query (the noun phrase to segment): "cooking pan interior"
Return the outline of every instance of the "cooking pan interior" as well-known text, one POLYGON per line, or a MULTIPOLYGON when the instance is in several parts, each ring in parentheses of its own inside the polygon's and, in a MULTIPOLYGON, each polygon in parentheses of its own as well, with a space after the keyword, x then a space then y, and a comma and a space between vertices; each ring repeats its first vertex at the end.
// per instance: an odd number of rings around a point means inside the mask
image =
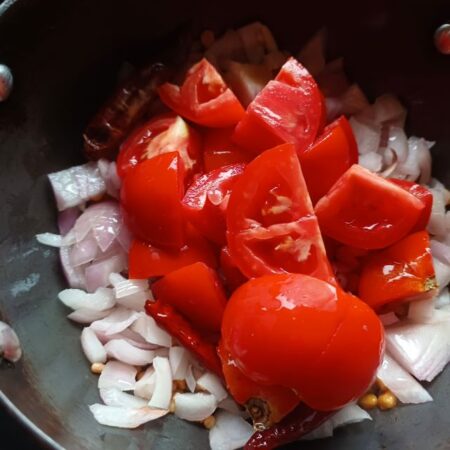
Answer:
MULTIPOLYGON (((37 232, 56 231, 54 205, 45 174, 81 162, 81 133, 88 120, 113 87, 123 60, 138 64, 160 55, 175 64, 191 36, 208 27, 220 31, 258 19, 272 29, 281 47, 296 51, 314 31, 325 25, 329 31, 329 57, 343 56, 350 76, 361 84, 371 98, 385 92, 397 93, 409 109, 409 132, 439 142, 433 151, 435 174, 450 184, 450 89, 450 58, 438 54, 434 49, 432 39, 434 29, 449 17, 446 1, 308 2, 246 2, 230 0, 225 3, 201 1, 108 1, 9 0, 0 2, 0 62, 10 65, 16 78, 12 97, 0 107, 0 259, 1 263, 0 316, 14 326, 23 344, 24 358, 14 367, 4 362, 0 366, 0 385, 2 401, 32 427, 49 446, 54 448, 128 450, 147 448, 181 450, 208 448, 207 433, 199 427, 170 417, 133 431, 105 428, 95 423, 86 406, 98 401, 95 376, 90 373, 79 344, 80 329, 66 319, 67 310, 57 301, 57 292, 65 287, 56 252, 39 246, 33 237, 37 232)), ((421 406, 400 407, 390 412, 373 414, 376 420, 339 430, 334 438, 301 445, 306 449, 445 449, 450 447, 450 432, 448 426, 450 391, 450 371, 446 371, 429 387, 435 401, 421 406)))

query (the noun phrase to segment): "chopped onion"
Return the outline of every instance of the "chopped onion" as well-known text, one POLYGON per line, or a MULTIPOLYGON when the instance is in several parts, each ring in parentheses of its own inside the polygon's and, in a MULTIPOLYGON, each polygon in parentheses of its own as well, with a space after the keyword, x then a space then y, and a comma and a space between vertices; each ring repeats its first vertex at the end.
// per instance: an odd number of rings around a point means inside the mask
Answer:
POLYGON ((122 391, 127 391, 134 390, 136 383, 135 377, 137 372, 136 368, 130 365, 122 363, 118 361, 111 361, 107 362, 100 375, 98 383, 98 389, 116 388, 122 391))
POLYGON ((379 153, 373 152, 368 152, 370 153, 365 153, 360 155, 359 160, 359 164, 363 167, 375 173, 381 171, 383 160, 382 162, 382 157, 379 153))
POLYGON ((144 350, 136 347, 131 344, 123 339, 115 339, 108 341, 105 345, 105 349, 109 357, 110 357, 130 365, 140 366, 147 365, 151 363, 154 357, 154 352, 149 350, 144 350))
POLYGON ((249 417, 247 411, 238 405, 231 397, 228 396, 220 402, 218 404, 218 408, 222 409, 232 414, 240 416, 245 418, 249 417))
POLYGON ((358 151, 361 156, 368 153, 377 153, 380 144, 381 134, 381 126, 377 125, 368 125, 364 123, 359 121, 353 116, 349 121, 353 131, 358 147, 358 151))
POLYGON ((141 408, 146 407, 148 402, 144 399, 138 397, 134 395, 128 394, 116 388, 108 388, 104 389, 99 389, 100 395, 105 405, 110 406, 114 406, 128 408, 141 408))
POLYGON ((128 328, 119 333, 115 334, 107 335, 103 333, 96 333, 102 343, 106 343, 112 340, 117 339, 122 339, 126 341, 133 346, 145 350, 154 350, 158 349, 158 346, 151 344, 147 343, 142 337, 130 329, 128 328))
POLYGON ((408 156, 408 142, 407 137, 403 129, 395 126, 389 127, 389 132, 387 146, 390 149, 395 153, 399 162, 401 163, 407 160, 408 156))
POLYGON ((395 313, 394 312, 390 312, 390 313, 383 314, 379 316, 379 318, 382 323, 385 327, 393 324, 399 322, 399 320, 395 313))
POLYGON ((81 335, 81 343, 83 351, 87 359, 92 363, 105 363, 107 359, 107 354, 105 348, 96 335, 92 329, 88 328, 83 328, 81 335))
POLYGON ((67 316, 72 321, 82 324, 90 324, 95 321, 102 319, 110 314, 114 309, 102 310, 104 311, 98 311, 86 308, 81 308, 74 311, 67 316))
POLYGON ((133 322, 139 318, 139 313, 127 309, 123 307, 116 307, 112 313, 103 319, 95 321, 91 324, 91 328, 97 333, 101 333, 106 335, 110 335, 114 334, 119 333, 129 327, 133 322))
POLYGON ((72 207, 60 212, 58 215, 58 228, 60 232, 61 236, 65 236, 73 227, 77 219, 81 213, 79 207, 72 207))
POLYGON ((14 330, 10 326, 4 322, 0 321, 0 353, 2 357, 14 363, 20 360, 22 353, 20 342, 18 337, 14 330))
POLYGON ((74 244, 70 249, 70 259, 73 267, 78 267, 85 264, 89 263, 95 259, 99 253, 99 249, 96 240, 92 236, 90 232, 83 240, 74 244))
POLYGON ((241 417, 230 413, 226 411, 222 410, 215 414, 216 421, 215 426, 209 431, 209 443, 212 450, 235 450, 243 447, 253 434, 253 427, 241 417))
POLYGON ((214 374, 210 372, 205 372, 201 377, 197 379, 197 386, 203 389, 213 395, 217 400, 219 402, 223 400, 229 395, 223 386, 221 380, 214 374))
POLYGON ((196 388, 196 379, 194 376, 192 368, 192 365, 189 364, 187 369, 186 372, 185 380, 188 388, 190 392, 194 392, 196 388))
POLYGON ((172 376, 168 358, 160 357, 155 357, 153 361, 153 366, 155 370, 155 386, 153 394, 149 402, 150 407, 165 409, 169 408, 172 396, 172 376))
POLYGON ((175 410, 175 414, 182 419, 192 421, 201 421, 213 414, 217 407, 217 400, 214 395, 203 393, 176 393, 174 396, 175 410))
POLYGON ((237 32, 243 44, 244 53, 245 53, 247 61, 254 64, 263 63, 264 55, 278 49, 276 42, 269 28, 259 22, 253 22, 238 29, 237 32))
POLYGON ((404 128, 407 112, 403 106, 395 96, 389 94, 385 94, 377 98, 373 106, 372 107, 374 115, 374 119, 378 124, 387 123, 396 126, 400 128, 404 128))
POLYGON ((125 297, 118 298, 117 303, 127 308, 132 309, 136 311, 140 311, 140 312, 145 310, 145 304, 148 299, 152 300, 153 298, 150 291, 149 290, 141 292, 138 292, 125 297))
POLYGON ((430 248, 433 256, 442 262, 448 265, 450 265, 450 246, 445 244, 445 243, 438 241, 434 239, 430 239, 430 248))
POLYGON ((435 310, 435 304, 434 300, 430 298, 410 302, 408 312, 408 319, 413 322, 422 323, 426 323, 433 317, 435 310))
POLYGON ((402 403, 422 403, 432 401, 432 398, 428 392, 388 354, 385 354, 381 365, 378 370, 377 376, 402 403))
POLYGON ((108 286, 109 282, 109 274, 113 272, 120 272, 126 268, 127 262, 127 257, 123 254, 118 254, 106 259, 95 262, 86 268, 85 272, 86 286, 88 291, 94 291, 100 287, 108 286))
MULTIPOLYGON (((180 346, 172 346, 169 350, 169 360, 174 381, 175 380, 183 380, 186 378, 190 359, 188 351, 184 348, 180 346)), ((194 382, 195 385, 195 379, 194 382)))
POLYGON ((436 280, 438 284, 439 293, 441 291, 449 284, 450 280, 450 266, 441 262, 438 258, 433 258, 433 263, 435 274, 436 280))
POLYGON ((62 239, 61 235, 56 234, 52 233, 42 233, 36 235, 36 238, 38 242, 44 245, 55 247, 61 247, 62 243, 62 239))
POLYGON ((311 75, 315 76, 321 73, 325 67, 325 55, 326 33, 325 28, 322 28, 313 35, 302 48, 297 55, 297 58, 302 64, 309 71, 311 75))
POLYGON ((93 293, 86 293, 85 291, 78 289, 65 289, 58 294, 58 298, 68 307, 74 310, 83 309, 81 308, 102 311, 112 308, 115 304, 115 300, 112 289, 106 288, 99 288, 93 293))
POLYGON ((368 107, 369 105, 367 98, 361 89, 357 84, 352 84, 343 94, 340 98, 342 105, 342 113, 347 115, 351 115, 356 114, 368 107))
POLYGON ((113 161, 111 162, 105 159, 101 159, 97 161, 97 162, 101 177, 103 178, 106 187, 106 191, 111 197, 115 198, 119 198, 119 194, 121 185, 121 180, 117 173, 116 163, 113 161))
POLYGON ((113 406, 109 406, 98 404, 94 404, 89 407, 97 422, 101 424, 114 427, 131 429, 136 428, 143 424, 161 417, 167 414, 168 410, 152 409, 147 407, 141 408, 128 408, 113 406))
POLYGON ((242 62, 246 62, 246 58, 242 41, 238 33, 234 30, 227 30, 224 34, 211 45, 205 53, 205 57, 212 63, 219 68, 223 68, 226 63, 230 60, 242 62))
POLYGON ((438 296, 435 301, 435 308, 442 308, 447 306, 450 305, 450 294, 448 288, 444 288, 438 296))
POLYGON ((137 381, 135 386, 134 393, 137 396, 150 400, 153 394, 155 387, 155 382, 156 378, 155 371, 153 367, 148 367, 145 372, 143 376, 137 381))
POLYGON ((70 287, 83 289, 86 288, 86 283, 83 269, 79 267, 73 267, 70 258, 70 251, 69 247, 60 247, 60 259, 64 274, 68 283, 70 287))
POLYGON ((343 106, 342 102, 339 98, 333 97, 326 97, 325 100, 325 104, 327 115, 327 122, 329 123, 335 120, 338 116, 342 115, 343 110, 343 106))
POLYGON ((172 339, 170 335, 165 331, 159 327, 154 319, 144 313, 141 313, 137 320, 133 324, 131 327, 132 330, 137 333, 144 338, 144 340, 152 344, 153 344, 165 347, 170 347, 172 343, 172 339))
POLYGON ((128 296, 136 293, 141 292, 148 290, 148 280, 125 280, 114 284, 114 289, 116 298, 120 298, 128 296))

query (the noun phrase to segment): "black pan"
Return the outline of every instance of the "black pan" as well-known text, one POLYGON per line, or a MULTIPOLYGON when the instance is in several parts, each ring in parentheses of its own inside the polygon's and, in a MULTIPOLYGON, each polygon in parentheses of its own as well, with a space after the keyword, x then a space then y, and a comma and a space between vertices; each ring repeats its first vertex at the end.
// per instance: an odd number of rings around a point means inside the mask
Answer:
MULTIPOLYGON (((66 310, 55 298, 64 285, 55 251, 41 248, 34 239, 35 233, 56 230, 53 201, 45 174, 81 162, 81 132, 96 108, 111 90, 120 64, 127 59, 137 63, 168 48, 172 49, 179 45, 176 35, 188 40, 187 29, 194 33, 208 27, 218 31, 257 19, 267 24, 274 32, 282 48, 298 49, 308 36, 323 24, 329 28, 331 56, 344 55, 350 74, 372 98, 380 93, 393 92, 398 94, 410 110, 408 125, 410 132, 438 142, 434 150, 434 171, 450 184, 450 58, 437 54, 432 39, 434 29, 449 18, 448 1, 406 1, 260 2, 165 1, 47 0, 7 0, 0 3, 0 62, 10 65, 16 78, 12 97, 0 107, 0 259, 1 263, 0 310, 2 318, 14 326, 23 344, 24 358, 14 367, 3 362, 0 366, 0 400, 50 448, 128 450, 149 448, 195 450, 208 449, 207 433, 200 427, 169 417, 134 431, 125 431, 99 426, 91 417, 86 405, 98 401, 95 376, 91 374, 79 346, 80 330, 65 318, 66 310)), ((356 449, 375 450, 450 449, 450 369, 429 386, 435 401, 421 406, 400 407, 390 412, 374 414, 374 422, 351 426, 337 432, 334 438, 306 444, 293 444, 290 448, 347 450, 356 449)))

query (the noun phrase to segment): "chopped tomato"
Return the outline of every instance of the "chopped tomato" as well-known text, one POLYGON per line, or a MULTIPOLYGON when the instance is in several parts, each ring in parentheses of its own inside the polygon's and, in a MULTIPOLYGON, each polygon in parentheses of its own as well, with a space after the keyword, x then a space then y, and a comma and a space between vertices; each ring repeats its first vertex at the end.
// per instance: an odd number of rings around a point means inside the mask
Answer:
POLYGON ((327 195, 318 202, 315 208, 322 232, 326 235, 342 243, 355 247, 365 249, 381 249, 393 244, 407 235, 415 225, 423 212, 424 206, 422 202, 410 193, 381 177, 357 165, 353 165, 332 188, 327 195))
POLYGON ((174 152, 160 155, 137 165, 132 174, 124 178, 121 190, 121 205, 124 212, 124 218, 130 230, 135 237, 151 243, 156 246, 160 246, 179 249, 184 243, 184 225, 181 202, 184 189, 184 171, 178 153, 174 152))
POLYGON ((227 86, 221 76, 216 70, 206 59, 202 59, 200 62, 191 67, 181 87, 169 83, 165 83, 158 88, 158 91, 161 101, 172 110, 183 117, 195 123, 206 126, 215 128, 228 127, 235 125, 243 116, 245 111, 239 101, 233 93, 227 86))
POLYGON ((135 239, 132 243, 129 254, 129 275, 130 279, 143 279, 162 276, 190 264, 200 261, 212 268, 217 268, 218 264, 216 252, 213 246, 207 241, 195 230, 191 227, 188 227, 186 233, 186 244, 178 251, 173 251, 156 247, 145 242, 135 239))
POLYGON ((281 273, 285 272, 304 273, 326 280, 334 278, 327 259, 317 220, 314 213, 295 150, 293 144, 284 144, 263 153, 249 163, 240 179, 234 185, 229 201, 227 213, 227 237, 230 254, 242 273, 250 278, 272 273, 281 273))
POLYGON ((171 305, 177 310, 194 326, 203 331, 216 332, 220 332, 221 322, 226 303, 226 297, 223 288, 216 272, 205 264, 201 262, 197 262, 183 267, 168 274, 164 278, 152 284, 152 291, 155 297, 171 305))
POLYGON ((227 248, 226 246, 222 248, 220 255, 220 267, 223 277, 225 281, 225 285, 232 291, 233 291, 249 279, 244 276, 235 263, 229 252, 228 246, 227 248))
POLYGON ((373 310, 357 298, 326 282, 302 274, 277 274, 252 279, 236 290, 227 304, 222 324, 222 341, 238 368, 247 377, 258 384, 283 386, 294 390, 300 399, 312 408, 323 411, 337 409, 363 395, 373 382, 382 357, 384 345, 383 326, 373 310))
POLYGON ((256 383, 244 375, 241 370, 237 367, 230 354, 221 342, 218 348, 219 352, 219 356, 222 362, 223 373, 228 390, 236 402, 245 406, 255 424, 258 423, 268 427, 278 422, 295 408, 300 401, 298 397, 291 389, 280 386, 264 386, 256 383))
POLYGON ((402 302, 430 298, 436 294, 437 284, 433 264, 428 233, 424 230, 410 235, 388 248, 369 256, 366 260, 362 270, 359 286, 359 297, 377 311, 392 308, 402 302))
POLYGON ((188 175, 192 172, 197 171, 201 163, 200 138, 198 133, 186 124, 181 117, 170 114, 164 114, 150 120, 132 134, 122 145, 117 160, 117 169, 118 175, 122 178, 139 163, 164 153, 174 152, 178 152, 188 175))
POLYGON ((230 194, 232 188, 238 179, 242 175, 244 168, 244 164, 235 164, 214 170, 195 179, 187 191, 182 202, 185 214, 188 220, 206 237, 216 243, 223 245, 226 243, 226 224, 225 215, 230 194))
POLYGON ((350 125, 345 117, 342 116, 326 127, 322 134, 313 145, 300 155, 300 161, 302 169, 311 199, 313 203, 317 203, 318 200, 325 195, 338 179, 354 164, 358 163, 358 151, 356 142, 350 125))
POLYGON ((407 191, 413 195, 417 198, 423 203, 424 207, 423 211, 412 231, 420 231, 426 228, 428 224, 430 217, 432 208, 433 198, 432 193, 425 187, 419 184, 410 181, 399 179, 391 178, 388 180, 399 186, 407 191))
POLYGON ((286 142, 293 143, 299 155, 305 151, 314 141, 324 122, 325 112, 323 98, 313 78, 303 66, 292 57, 283 66, 275 80, 269 82, 248 107, 244 117, 237 125, 233 137, 234 142, 244 149, 257 153, 286 142))
POLYGON ((251 159, 251 155, 242 150, 231 141, 231 135, 235 128, 210 128, 204 130, 203 137, 203 152, 204 168, 207 173, 213 170, 227 165, 239 163, 248 163, 251 159))

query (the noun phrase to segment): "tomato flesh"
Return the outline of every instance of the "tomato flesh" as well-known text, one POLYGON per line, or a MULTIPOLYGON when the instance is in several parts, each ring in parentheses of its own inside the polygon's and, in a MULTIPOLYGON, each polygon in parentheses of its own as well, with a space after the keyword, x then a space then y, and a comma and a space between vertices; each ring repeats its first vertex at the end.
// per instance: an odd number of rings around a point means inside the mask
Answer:
POLYGON ((235 164, 214 170, 195 179, 187 191, 182 201, 185 216, 204 236, 216 243, 223 245, 226 243, 226 227, 225 214, 231 190, 236 182, 242 174, 244 169, 244 164, 235 164))
POLYGON ((300 155, 300 161, 302 170, 311 199, 314 204, 322 197, 326 194, 335 183, 352 165, 358 163, 358 151, 356 142, 350 125, 345 117, 342 116, 326 127, 322 134, 313 145, 300 155))
POLYGON ((158 91, 161 101, 172 110, 183 117, 193 122, 204 126, 221 128, 233 126, 241 119, 245 112, 239 101, 233 93, 227 86, 221 76, 216 70, 206 59, 203 59, 191 68, 187 74, 185 81, 181 87, 169 83, 165 83, 158 88, 158 91))
POLYGON ((163 278, 152 284, 152 291, 155 297, 171 305, 200 330, 212 332, 220 332, 221 322, 226 303, 226 297, 220 281, 215 271, 202 262, 197 262, 174 271, 168 274, 163 278))
POLYGON ((333 187, 326 196, 317 203, 315 210, 322 232, 326 235, 342 243, 355 247, 365 249, 381 249, 393 244, 404 237, 409 233, 423 213, 424 206, 422 202, 410 193, 379 176, 357 165, 353 165, 339 180, 333 187))
POLYGON ((327 258, 317 221, 308 194, 294 146, 290 144, 285 144, 264 152, 247 165, 242 176, 236 183, 230 196, 227 213, 227 240, 230 254, 240 270, 249 278, 271 273, 295 272, 308 274, 322 279, 331 280, 333 276, 327 258))
POLYGON ((131 174, 124 179, 121 190, 121 204, 127 226, 135 237, 157 246, 179 249, 184 243, 184 225, 181 201, 184 189, 184 172, 178 153, 174 152, 161 155, 138 164, 131 174))
POLYGON ((286 142, 294 144, 296 149, 299 154, 305 151, 314 141, 322 126, 324 119, 324 109, 323 98, 313 78, 301 64, 291 57, 283 66, 276 78, 268 83, 247 108, 245 115, 237 125, 232 139, 242 148, 257 153, 286 142))
POLYGON ((388 248, 367 257, 362 269, 359 286, 359 297, 376 311, 391 309, 401 302, 430 298, 436 294, 437 285, 430 247, 429 237, 427 231, 421 231, 410 235, 388 248))
POLYGON ((334 410, 360 397, 372 383, 381 359, 384 346, 383 326, 374 312, 357 298, 326 282, 302 274, 279 274, 260 277, 249 281, 234 292, 227 305, 222 324, 222 340, 239 369, 251 380, 262 385, 280 385, 295 390, 300 399, 312 408, 320 410, 334 410))
POLYGON ((234 291, 238 287, 248 280, 248 278, 244 276, 237 266, 230 254, 228 247, 224 246, 221 250, 220 255, 220 267, 225 283, 229 290, 234 291))

